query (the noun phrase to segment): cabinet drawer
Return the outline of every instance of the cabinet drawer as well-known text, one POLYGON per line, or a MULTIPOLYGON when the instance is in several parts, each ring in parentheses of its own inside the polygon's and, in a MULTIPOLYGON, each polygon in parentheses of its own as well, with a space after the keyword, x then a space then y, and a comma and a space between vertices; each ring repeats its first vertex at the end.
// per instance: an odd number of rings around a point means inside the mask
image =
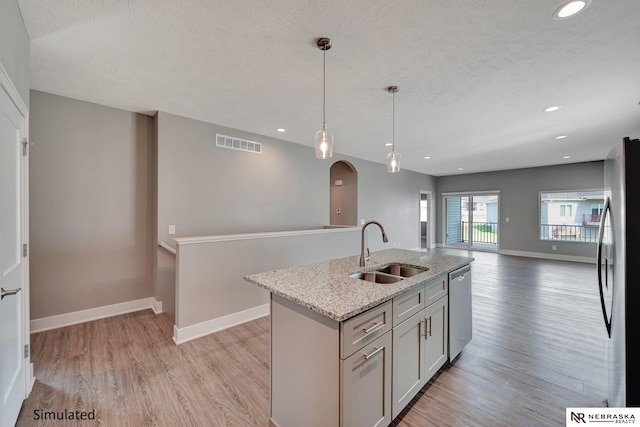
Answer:
POLYGON ((340 356, 343 360, 362 347, 369 344, 374 340, 390 330, 392 325, 392 301, 387 302, 358 315, 340 324, 340 336, 341 340, 340 351, 340 356))
POLYGON ((416 313, 422 310, 425 306, 425 285, 421 285, 393 298, 393 326, 397 325, 409 318, 416 313))
POLYGON ((425 307, 426 307, 448 294, 448 279, 447 275, 443 275, 435 280, 427 283, 426 285, 425 298, 425 307))

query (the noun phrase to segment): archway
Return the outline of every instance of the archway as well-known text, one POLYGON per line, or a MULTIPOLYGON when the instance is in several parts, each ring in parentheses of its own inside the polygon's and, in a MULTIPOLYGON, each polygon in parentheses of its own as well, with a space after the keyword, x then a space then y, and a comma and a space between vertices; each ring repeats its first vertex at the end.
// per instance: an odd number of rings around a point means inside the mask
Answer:
POLYGON ((330 171, 330 225, 336 225, 357 226, 357 171, 351 163, 344 161, 337 161, 331 166, 330 171))

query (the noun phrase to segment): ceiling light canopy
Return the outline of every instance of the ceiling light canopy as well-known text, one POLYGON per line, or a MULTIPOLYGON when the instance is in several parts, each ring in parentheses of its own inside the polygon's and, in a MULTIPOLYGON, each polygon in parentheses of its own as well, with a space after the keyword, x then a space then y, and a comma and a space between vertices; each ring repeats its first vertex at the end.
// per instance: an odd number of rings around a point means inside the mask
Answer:
POLYGON ((323 37, 318 39, 316 43, 318 48, 323 51, 323 118, 322 129, 315 134, 314 141, 316 154, 316 158, 321 159, 331 158, 334 145, 334 136, 327 130, 326 121, 326 51, 331 48, 331 42, 329 38, 323 37))
POLYGON ((392 94, 392 150, 387 156, 387 171, 390 173, 396 173, 400 171, 400 165, 401 155, 395 151, 395 93, 399 92, 398 86, 390 86, 385 89, 392 94))
POLYGON ((586 9, 590 4, 592 0, 572 0, 567 2, 566 2, 557 9, 555 11, 553 14, 553 18, 557 20, 562 20, 570 18, 576 15, 586 9))

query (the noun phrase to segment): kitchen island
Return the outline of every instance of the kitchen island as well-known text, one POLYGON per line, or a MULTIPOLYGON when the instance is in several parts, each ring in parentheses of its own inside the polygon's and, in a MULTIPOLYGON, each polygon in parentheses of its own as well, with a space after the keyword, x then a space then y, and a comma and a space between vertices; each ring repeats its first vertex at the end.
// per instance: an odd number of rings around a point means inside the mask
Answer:
POLYGON ((364 268, 359 266, 359 258, 355 256, 245 276, 246 280, 271 292, 271 424, 276 427, 303 426, 387 426, 429 379, 448 359, 448 273, 470 264, 473 258, 397 249, 374 252, 364 268))

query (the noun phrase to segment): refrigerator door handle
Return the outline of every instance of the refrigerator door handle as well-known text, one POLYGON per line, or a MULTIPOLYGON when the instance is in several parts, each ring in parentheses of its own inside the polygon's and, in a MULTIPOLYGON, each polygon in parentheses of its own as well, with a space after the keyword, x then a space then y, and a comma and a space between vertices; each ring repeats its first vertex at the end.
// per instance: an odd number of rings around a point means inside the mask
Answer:
MULTIPOLYGON (((609 338, 611 338, 611 323, 610 319, 607 315, 603 286, 602 267, 603 242, 605 230, 605 223, 607 216, 610 212, 610 199, 607 197, 603 210, 599 230, 597 249, 597 269, 599 292, 601 307, 605 324, 609 338)), ((604 285, 608 287, 608 283, 604 285)))

